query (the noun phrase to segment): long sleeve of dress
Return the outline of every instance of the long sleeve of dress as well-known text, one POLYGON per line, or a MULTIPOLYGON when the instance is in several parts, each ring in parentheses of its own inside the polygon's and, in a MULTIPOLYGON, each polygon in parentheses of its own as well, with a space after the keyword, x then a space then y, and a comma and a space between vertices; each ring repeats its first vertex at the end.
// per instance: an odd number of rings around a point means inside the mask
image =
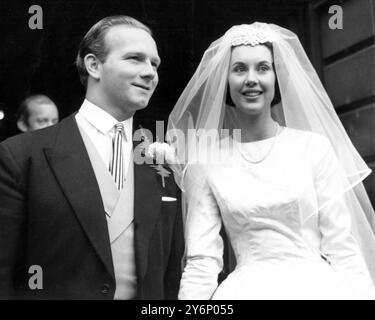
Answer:
POLYGON ((355 238, 352 233, 352 223, 350 211, 345 200, 345 192, 352 192, 347 190, 348 185, 340 169, 340 167, 335 155, 328 141, 322 140, 319 153, 321 156, 316 164, 315 183, 318 197, 319 215, 319 228, 321 235, 321 245, 320 250, 327 258, 332 267, 357 294, 366 298, 375 298, 375 292, 373 284, 359 246, 355 238))
POLYGON ((182 300, 192 299, 198 299, 205 300, 210 299, 218 285, 218 275, 223 267, 223 243, 220 232, 222 222, 217 204, 205 178, 206 172, 197 166, 192 166, 186 173, 186 194, 188 205, 188 210, 185 228, 186 258, 186 263, 181 280, 179 294, 178 298, 182 300))

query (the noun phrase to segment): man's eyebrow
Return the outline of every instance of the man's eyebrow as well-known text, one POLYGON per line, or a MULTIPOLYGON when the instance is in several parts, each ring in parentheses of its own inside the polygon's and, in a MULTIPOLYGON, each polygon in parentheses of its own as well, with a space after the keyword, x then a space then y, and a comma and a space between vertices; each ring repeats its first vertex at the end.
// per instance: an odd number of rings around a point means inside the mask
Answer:
POLYGON ((136 55, 145 56, 145 54, 141 52, 135 51, 131 51, 127 52, 122 55, 123 57, 131 55, 136 55))
MULTIPOLYGON (((126 57, 131 55, 135 55, 143 57, 145 57, 148 55, 143 52, 135 51, 129 51, 131 52, 127 52, 122 55, 122 57, 126 57)), ((157 56, 153 56, 155 57, 151 57, 150 61, 151 59, 153 62, 157 62, 159 65, 161 62, 161 58, 157 56)))

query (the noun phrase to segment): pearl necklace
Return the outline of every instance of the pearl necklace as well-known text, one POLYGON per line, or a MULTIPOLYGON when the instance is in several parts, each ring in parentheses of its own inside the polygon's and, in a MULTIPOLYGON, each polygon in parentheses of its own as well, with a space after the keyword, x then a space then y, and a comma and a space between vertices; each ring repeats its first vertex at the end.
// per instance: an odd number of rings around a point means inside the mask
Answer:
POLYGON ((239 152, 244 159, 245 160, 253 164, 257 164, 265 160, 270 154, 274 147, 278 136, 280 131, 280 127, 278 123, 276 121, 276 132, 273 138, 275 138, 274 139, 268 151, 266 152, 264 156, 259 159, 256 160, 250 159, 248 155, 247 155, 243 152, 241 143, 236 143, 237 148, 239 152))

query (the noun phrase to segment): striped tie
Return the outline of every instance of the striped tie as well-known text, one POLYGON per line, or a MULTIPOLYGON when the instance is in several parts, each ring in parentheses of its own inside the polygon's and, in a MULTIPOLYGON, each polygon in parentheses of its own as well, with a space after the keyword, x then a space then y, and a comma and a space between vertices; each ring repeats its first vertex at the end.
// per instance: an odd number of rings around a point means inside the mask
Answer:
POLYGON ((124 181, 124 167, 123 144, 123 139, 126 139, 124 128, 122 123, 117 123, 115 126, 115 135, 113 140, 112 149, 112 157, 110 163, 110 172, 114 179, 118 190, 122 190, 124 181))

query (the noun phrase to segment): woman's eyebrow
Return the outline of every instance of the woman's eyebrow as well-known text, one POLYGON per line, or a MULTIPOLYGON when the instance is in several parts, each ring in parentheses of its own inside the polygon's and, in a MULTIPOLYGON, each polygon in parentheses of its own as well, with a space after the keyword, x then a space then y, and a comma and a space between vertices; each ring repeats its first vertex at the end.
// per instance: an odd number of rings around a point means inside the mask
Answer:
POLYGON ((273 64, 273 62, 267 60, 263 60, 257 63, 261 64, 264 63, 269 64, 273 64))
POLYGON ((231 64, 233 65, 238 64, 247 64, 243 61, 239 60, 240 61, 235 61, 231 64))
MULTIPOLYGON (((273 62, 266 60, 262 60, 258 62, 255 64, 260 65, 264 64, 269 65, 273 65, 273 62)), ((242 65, 246 65, 247 63, 243 61, 239 60, 240 61, 234 61, 231 65, 231 66, 242 65)))

